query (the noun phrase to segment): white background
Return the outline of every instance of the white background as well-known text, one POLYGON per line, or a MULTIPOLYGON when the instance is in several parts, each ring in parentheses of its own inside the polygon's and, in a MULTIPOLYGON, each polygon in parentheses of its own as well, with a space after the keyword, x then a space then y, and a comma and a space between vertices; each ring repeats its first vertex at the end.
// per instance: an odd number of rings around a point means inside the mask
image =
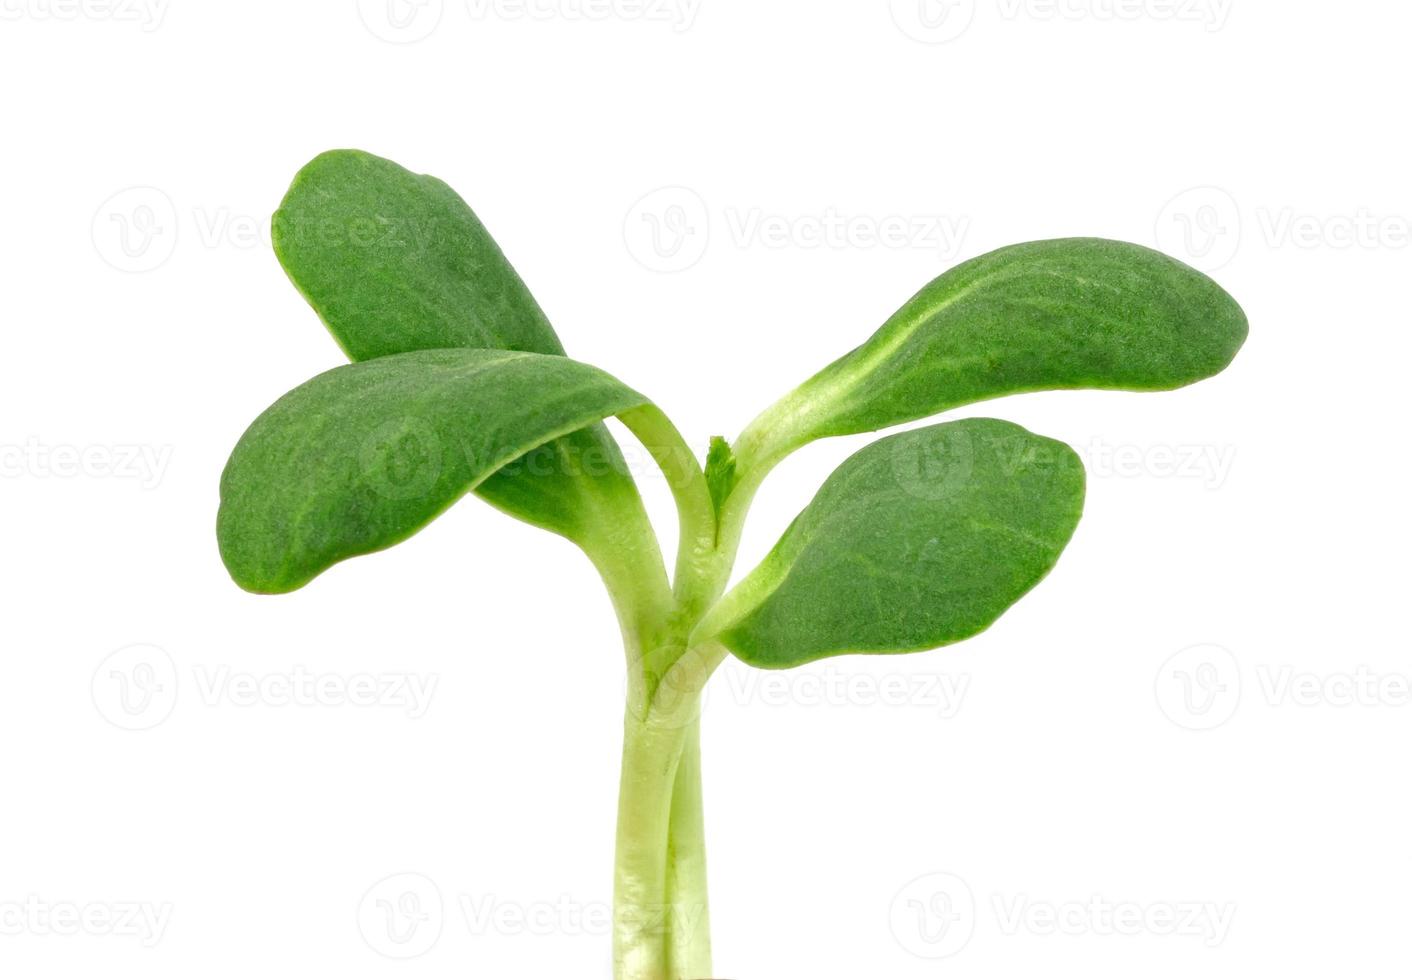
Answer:
MULTIPOLYGON (((1406 44, 1412 13, 1399 4, 1176 0, 978 0, 973 4, 541 0, 532 8, 453 0, 400 9, 369 3, 0 0, 0 78, 5 96, 0 191, 0 583, 4 614, 0 715, 0 976, 13 977, 605 977, 622 674, 614 620, 589 566, 571 547, 469 499, 405 546, 341 566, 289 598, 246 596, 226 578, 212 535, 220 468, 240 432, 271 400, 341 358, 270 254, 267 221, 297 168, 322 149, 356 145, 449 180, 477 209, 548 311, 570 352, 654 395, 700 448, 860 341, 918 287, 956 261, 1014 241, 1083 233, 1153 244, 1211 270, 1247 307, 1251 340, 1226 375, 1174 394, 1053 393, 979 407, 1075 445, 1091 464, 1087 516, 1057 570, 993 629, 963 646, 904 658, 843 658, 777 676, 728 665, 711 685, 704 732, 717 975, 743 979, 1405 976, 1410 892, 1406 515, 1409 220, 1406 44), (425 704, 392 694, 356 706, 342 692, 366 678, 432 684, 425 704), (391 942, 381 901, 422 914, 391 942), (312 678, 324 694, 290 698, 287 683, 312 678)), ((810 446, 770 479, 749 528, 741 568, 751 567, 859 437, 810 446)), ((673 528, 666 487, 633 453, 659 527, 673 528)))

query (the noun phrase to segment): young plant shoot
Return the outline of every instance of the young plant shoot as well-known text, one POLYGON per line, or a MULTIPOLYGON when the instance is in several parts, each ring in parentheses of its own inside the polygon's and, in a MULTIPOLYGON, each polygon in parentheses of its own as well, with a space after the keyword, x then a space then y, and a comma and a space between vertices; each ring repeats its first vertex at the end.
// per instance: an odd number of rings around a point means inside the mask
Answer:
POLYGON ((1069 446, 1000 420, 974 418, 917 428, 876 441, 839 465, 761 563, 727 590, 747 512, 762 481, 789 454, 814 440, 887 428, 1004 395, 1053 389, 1168 390, 1212 376, 1228 365, 1246 337, 1247 321, 1236 302, 1207 276, 1152 250, 1112 240, 1066 239, 1015 245, 970 260, 930 282, 868 339, 767 409, 733 443, 714 439, 704 466, 651 398, 593 366, 569 358, 539 306, 471 209, 447 184, 363 152, 335 151, 317 157, 298 174, 273 223, 277 258, 352 362, 323 373, 278 399, 241 437, 222 476, 218 534, 222 558, 238 586, 260 594, 298 590, 338 561, 391 547, 414 534, 469 492, 521 520, 574 541, 598 569, 618 614, 629 674, 618 816, 613 956, 617 980, 697 980, 711 976, 699 736, 700 694, 715 668, 730 654, 754 667, 782 670, 840 654, 921 652, 970 637, 985 629, 1050 571, 1075 529, 1084 502, 1084 468, 1069 446), (670 576, 620 448, 602 422, 617 417, 656 459, 672 488, 680 518, 678 561, 670 576))

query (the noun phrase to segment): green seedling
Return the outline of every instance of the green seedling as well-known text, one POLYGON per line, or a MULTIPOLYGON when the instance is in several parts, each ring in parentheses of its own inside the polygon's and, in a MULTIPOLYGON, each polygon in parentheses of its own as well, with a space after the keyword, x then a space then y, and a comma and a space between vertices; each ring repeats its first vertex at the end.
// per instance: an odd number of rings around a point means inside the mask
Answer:
POLYGON ((867 445, 837 468, 760 564, 727 590, 747 512, 764 478, 788 454, 817 439, 882 429, 1003 395, 1054 389, 1171 390, 1219 373, 1247 336, 1246 318, 1234 300, 1206 276, 1151 249, 1097 238, 1041 241, 1004 248, 964 263, 925 286, 863 344, 816 374, 759 416, 733 444, 714 439, 704 467, 654 401, 601 370, 569 358, 539 306, 471 209, 444 183, 363 152, 321 154, 298 174, 274 221, 274 248, 285 269, 351 360, 282 396, 243 434, 221 479, 220 552, 236 584, 256 593, 289 593, 342 560, 387 548, 411 536, 469 492, 513 516, 574 541, 598 569, 619 615, 629 675, 622 761, 615 883, 614 962, 617 980, 695 980, 711 976, 699 738, 701 690, 730 654, 758 669, 789 668, 839 654, 916 652, 963 640, 985 629, 1050 571, 1075 529, 1084 500, 1084 468, 1070 447, 1006 422, 974 418, 913 429, 867 445), (621 451, 603 421, 617 417, 654 457, 671 487, 680 514, 678 560, 671 576, 621 451))

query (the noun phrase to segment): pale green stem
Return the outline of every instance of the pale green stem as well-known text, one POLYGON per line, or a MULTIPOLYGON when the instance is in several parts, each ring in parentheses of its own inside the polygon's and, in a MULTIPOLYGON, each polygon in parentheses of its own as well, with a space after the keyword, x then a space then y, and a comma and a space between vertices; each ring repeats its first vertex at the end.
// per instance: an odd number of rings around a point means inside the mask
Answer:
POLYGON ((673 791, 668 839, 667 900, 673 911, 673 927, 669 936, 668 957, 669 977, 698 980, 712 976, 712 969, 701 763, 699 718, 687 730, 673 791))
POLYGON ((631 588, 633 576, 604 573, 612 591, 615 578, 630 583, 619 607, 632 673, 624 736, 614 888, 614 959, 616 980, 705 980, 712 975, 700 750, 700 696, 706 682, 727 653, 713 641, 689 647, 686 640, 703 613, 720 597, 728 580, 749 503, 768 467, 745 473, 718 521, 699 463, 665 415, 651 406, 620 417, 657 460, 669 481, 678 506, 681 538, 677 568, 666 616, 656 575, 646 572, 649 588, 631 588))
MULTIPOLYGON (((683 942, 687 946, 705 910, 684 907, 679 913, 668 887, 673 878, 671 840, 675 789, 688 738, 698 730, 695 722, 680 723, 681 718, 661 717, 652 711, 645 720, 630 710, 625 719, 615 867, 614 908, 614 975, 617 980, 698 980, 673 972, 673 954, 683 942)), ((699 957, 688 948, 682 952, 699 961, 699 957)))

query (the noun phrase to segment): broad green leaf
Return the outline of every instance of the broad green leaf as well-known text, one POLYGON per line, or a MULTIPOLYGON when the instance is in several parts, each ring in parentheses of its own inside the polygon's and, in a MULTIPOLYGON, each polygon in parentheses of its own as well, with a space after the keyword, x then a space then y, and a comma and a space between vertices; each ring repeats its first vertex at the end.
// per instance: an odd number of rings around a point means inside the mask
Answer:
POLYGON ((282 397, 252 424, 235 448, 222 477, 218 535, 222 556, 235 582, 252 592, 275 593, 295 590, 338 561, 391 546, 407 538, 497 470, 536 447, 582 427, 647 404, 645 398, 596 368, 562 357, 519 352, 465 349, 411 352, 343 366, 320 375, 282 397))
POLYGON ((993 397, 1029 391, 1079 388, 1149 390, 1173 389, 1216 374, 1229 364, 1247 335, 1247 320, 1237 303, 1209 277, 1161 253, 1136 245, 1099 239, 1064 239, 1009 246, 962 264, 927 285, 866 342, 810 379, 753 425, 751 439, 771 461, 816 438, 875 430, 993 397))
POLYGON ((354 362, 415 350, 464 347, 515 350, 561 355, 565 352, 543 312, 479 219, 453 189, 434 177, 415 174, 393 162, 361 151, 341 150, 321 154, 299 171, 273 220, 274 251, 290 276, 354 362))
MULTIPOLYGON (((352 360, 361 361, 417 350, 460 348, 505 349, 563 356, 564 350, 540 307, 477 216, 447 184, 433 177, 415 174, 393 162, 361 151, 335 150, 318 156, 299 172, 273 221, 274 250, 286 271, 352 360)), ((546 446, 482 483, 476 492, 503 511, 581 542, 607 500, 623 505, 636 503, 637 494, 617 444, 602 425, 594 425, 546 446)))
POLYGON ((962 640, 984 630, 1049 572, 1071 536, 1083 511, 1084 467, 1070 447, 1001 420, 971 419, 928 427, 882 439, 849 458, 832 475, 762 563, 709 614, 694 640, 717 637, 742 660, 763 668, 784 668, 843 653, 895 653, 928 649, 962 640))

